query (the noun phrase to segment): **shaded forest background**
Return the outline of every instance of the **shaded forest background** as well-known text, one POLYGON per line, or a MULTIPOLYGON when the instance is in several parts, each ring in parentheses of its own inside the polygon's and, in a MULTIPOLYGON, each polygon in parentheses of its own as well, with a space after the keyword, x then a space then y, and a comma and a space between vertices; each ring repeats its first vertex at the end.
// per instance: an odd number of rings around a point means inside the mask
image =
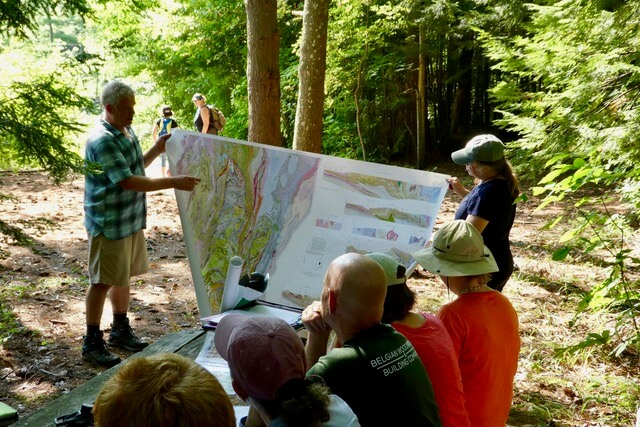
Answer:
MULTIPOLYGON (((519 202, 536 197, 538 208, 557 212, 544 228, 554 230, 558 239, 543 249, 556 262, 582 260, 605 268, 607 273, 593 283, 575 307, 575 318, 603 310, 611 321, 595 325, 582 341, 558 351, 575 353, 599 346, 606 356, 623 364, 638 357, 640 346, 638 266, 640 262, 637 213, 640 206, 640 96, 640 2, 616 0, 456 0, 397 1, 337 0, 328 3, 323 100, 312 108, 322 110, 321 153, 417 168, 432 168, 476 133, 494 132, 506 142, 510 159, 522 179, 534 184, 519 202)), ((87 133, 99 112, 98 94, 106 81, 120 77, 135 87, 137 98, 135 129, 144 146, 151 144, 150 131, 162 105, 170 103, 182 128, 191 129, 194 110, 190 98, 199 91, 224 112, 228 122, 222 135, 247 140, 253 123, 264 114, 278 119, 281 145, 293 148, 298 99, 305 9, 321 0, 296 1, 148 0, 113 2, 102 0, 10 0, 0 4, 0 169, 46 169, 56 183, 85 170, 81 152, 87 133), (278 43, 267 48, 279 58, 277 70, 271 70, 271 80, 276 82, 280 101, 250 115, 252 81, 248 72, 248 20, 260 7, 273 12, 275 25, 269 30, 278 43)), ((29 227, 48 225, 37 217, 29 223, 11 223, 0 218, 0 231, 11 243, 30 245, 29 227)), ((14 203, 13 197, 0 191, 0 203, 14 203)), ((637 383, 631 392, 640 395, 637 383)))

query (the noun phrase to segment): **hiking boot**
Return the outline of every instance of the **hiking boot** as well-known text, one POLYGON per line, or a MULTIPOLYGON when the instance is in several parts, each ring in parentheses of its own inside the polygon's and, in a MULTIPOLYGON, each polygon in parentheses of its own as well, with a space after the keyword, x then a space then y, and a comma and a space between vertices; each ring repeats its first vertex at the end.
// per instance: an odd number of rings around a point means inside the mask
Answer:
POLYGON ((82 355, 84 359, 97 364, 101 366, 110 367, 117 365, 122 360, 118 356, 108 351, 106 347, 106 344, 103 338, 103 332, 99 331, 97 334, 89 335, 83 337, 82 355))
POLYGON ((137 352, 142 350, 150 344, 138 338, 135 334, 130 326, 128 317, 124 321, 112 324, 112 328, 109 336, 108 345, 116 347, 123 348, 129 351, 137 352))

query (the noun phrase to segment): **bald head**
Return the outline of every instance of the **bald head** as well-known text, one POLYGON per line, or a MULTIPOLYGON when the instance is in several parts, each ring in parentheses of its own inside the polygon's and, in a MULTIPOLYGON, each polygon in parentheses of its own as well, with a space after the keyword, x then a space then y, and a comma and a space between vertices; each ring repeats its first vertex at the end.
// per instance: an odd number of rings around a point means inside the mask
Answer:
MULTIPOLYGON (((328 300, 324 301, 326 309, 348 328, 363 329, 371 326, 381 321, 386 293, 386 277, 382 268, 377 262, 365 256, 354 253, 349 253, 336 258, 329 266, 325 279, 323 297, 329 298, 329 294, 333 294, 334 302, 328 300)), ((337 325, 331 325, 335 330, 337 325)))

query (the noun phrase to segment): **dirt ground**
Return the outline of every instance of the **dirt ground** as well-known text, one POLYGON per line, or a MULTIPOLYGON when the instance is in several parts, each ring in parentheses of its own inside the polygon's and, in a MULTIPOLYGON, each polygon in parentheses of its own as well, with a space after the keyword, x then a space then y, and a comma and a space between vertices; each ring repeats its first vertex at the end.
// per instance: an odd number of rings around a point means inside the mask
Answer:
MULTIPOLYGON (((84 299, 87 283, 87 241, 83 221, 83 194, 84 182, 82 177, 56 187, 43 173, 25 172, 16 174, 0 173, 0 193, 12 195, 19 200, 0 203, 0 217, 7 222, 44 217, 56 222, 57 227, 45 230, 27 229, 36 239, 35 251, 0 240, 0 249, 9 253, 8 257, 0 261, 0 289, 10 301, 10 307, 0 307, 0 320, 5 319, 10 310, 18 318, 18 326, 10 338, 0 344, 0 400, 16 408, 22 418, 61 394, 69 391, 104 370, 84 361, 80 354, 85 321, 84 299), (7 289, 13 290, 6 296, 7 289)), ((168 190, 148 194, 147 233, 151 272, 137 277, 133 285, 130 317, 132 325, 138 335, 152 342, 166 333, 199 327, 197 305, 184 245, 174 192, 168 190)), ((101 326, 108 329, 112 320, 111 306, 106 303, 101 326)), ((124 359, 131 353, 114 349, 124 359)), ((159 174, 155 164, 149 174, 159 174)))
MULTIPOLYGON (((35 239, 36 246, 33 250, 0 238, 0 249, 9 255, 0 261, 0 325, 9 325, 8 319, 12 312, 18 322, 10 337, 0 344, 0 400, 16 408, 23 417, 100 373, 103 369, 85 362, 80 355, 84 323, 84 298, 87 282, 87 253, 86 234, 83 224, 83 179, 79 178, 55 187, 43 173, 35 172, 0 173, 0 193, 13 195, 17 200, 0 202, 0 219, 9 222, 44 217, 56 222, 57 227, 49 229, 26 228, 35 239), (9 303, 2 307, 3 299, 9 303)), ((138 335, 152 342, 166 333, 199 327, 199 316, 173 191, 168 190, 149 194, 147 232, 151 268, 149 273, 138 277, 132 288, 131 323, 138 335)), ((527 269, 527 259, 541 256, 545 243, 539 227, 549 218, 534 212, 534 202, 520 206, 512 237, 516 262, 527 269)), ((431 311, 449 297, 434 277, 422 271, 416 271, 409 282, 418 293, 423 309, 431 311)), ((521 320, 524 335, 537 326, 527 325, 526 302, 544 300, 555 290, 539 288, 505 292, 522 311, 521 320)), ((448 195, 441 210, 436 226, 451 219, 459 200, 448 195)), ((102 320, 103 328, 109 328, 112 316, 108 302, 102 320)), ((147 174, 159 176, 159 166, 154 164, 147 174)), ((123 359, 130 353, 114 349, 123 359)), ((462 171, 455 169, 448 172, 462 175, 462 171)), ((437 172, 449 173, 441 168, 437 172)), ((516 425, 529 425, 524 421, 516 425)), ((522 390, 528 385, 520 384, 522 390)))

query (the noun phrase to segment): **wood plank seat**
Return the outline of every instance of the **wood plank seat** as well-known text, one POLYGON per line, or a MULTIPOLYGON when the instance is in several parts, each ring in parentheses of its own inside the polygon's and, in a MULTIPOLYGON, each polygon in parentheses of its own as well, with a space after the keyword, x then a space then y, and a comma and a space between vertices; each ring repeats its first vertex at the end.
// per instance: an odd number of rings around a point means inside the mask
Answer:
MULTIPOLYGON (((29 426, 38 427, 53 426, 55 418, 78 411, 83 403, 92 403, 106 380, 112 376, 121 365, 121 363, 105 371, 78 387, 24 418, 13 423, 10 427, 21 426, 29 426)), ((202 329, 182 331, 165 335, 140 352, 132 355, 122 363, 132 358, 167 352, 177 353, 193 360, 197 357, 203 345, 206 333, 202 329)))

